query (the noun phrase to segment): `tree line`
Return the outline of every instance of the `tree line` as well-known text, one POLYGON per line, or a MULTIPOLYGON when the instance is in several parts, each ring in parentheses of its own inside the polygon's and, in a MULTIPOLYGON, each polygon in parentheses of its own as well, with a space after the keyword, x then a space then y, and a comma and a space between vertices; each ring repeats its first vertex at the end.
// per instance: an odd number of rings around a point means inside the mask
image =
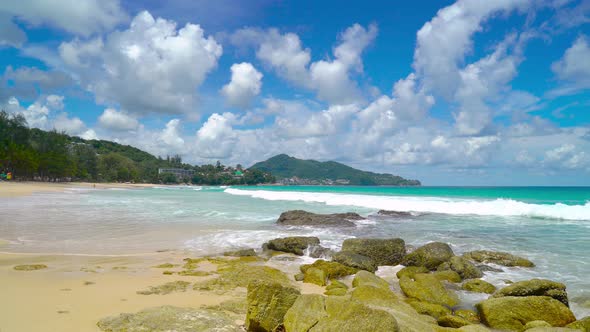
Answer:
POLYGON ((26 119, 21 115, 0 111, 0 171, 11 172, 15 180, 52 181, 126 182, 145 183, 190 183, 204 185, 229 185, 269 183, 276 181, 272 175, 258 170, 243 170, 239 164, 236 168, 223 166, 219 161, 216 165, 193 166, 182 162, 182 158, 178 155, 166 158, 156 157, 142 150, 129 146, 103 140, 87 140, 77 137, 72 137, 56 131, 45 131, 27 126, 26 119), (194 171, 192 178, 178 178, 172 174, 158 174, 158 168, 180 168, 194 171))

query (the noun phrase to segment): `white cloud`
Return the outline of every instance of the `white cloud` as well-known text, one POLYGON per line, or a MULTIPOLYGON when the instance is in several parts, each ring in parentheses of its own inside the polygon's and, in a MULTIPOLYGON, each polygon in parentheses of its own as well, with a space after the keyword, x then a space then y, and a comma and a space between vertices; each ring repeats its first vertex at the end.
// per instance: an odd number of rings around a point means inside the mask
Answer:
POLYGON ((51 1, 37 0, 23 0, 19 1, 0 1, 0 13, 4 12, 6 14, 17 17, 21 20, 24 20, 33 25, 40 25, 47 24, 75 34, 87 36, 95 32, 110 30, 119 23, 127 19, 127 15, 120 6, 119 0, 55 0, 51 1))
POLYGON ((553 63, 551 68, 560 80, 566 81, 567 85, 558 89, 553 91, 552 94, 557 95, 574 93, 582 89, 586 89, 590 88, 590 58, 590 46, 587 37, 583 35, 576 39, 576 40, 571 47, 566 50, 562 58, 558 61, 553 63))
POLYGON ((262 82, 261 82, 263 74, 256 70, 252 64, 244 62, 237 64, 233 64, 231 67, 231 81, 222 88, 221 92, 226 99, 228 104, 232 106, 243 108, 250 106, 252 99, 260 93, 262 82))
POLYGON ((231 154, 235 147, 236 141, 236 136, 232 127, 235 117, 232 113, 222 113, 224 114, 213 113, 197 132, 194 153, 201 158, 217 158, 221 159, 228 158, 231 154))
POLYGON ((132 21, 128 29, 109 33, 104 40, 100 38, 83 41, 76 39, 60 46, 60 54, 64 62, 80 76, 80 81, 85 88, 95 94, 98 103, 118 106, 131 112, 141 114, 151 113, 184 114, 196 111, 196 90, 203 82, 208 73, 216 67, 218 58, 222 55, 222 47, 210 36, 206 37, 202 27, 189 23, 177 30, 175 22, 160 18, 154 18, 149 12, 145 11, 138 14, 132 21))
POLYGON ((60 71, 46 71, 33 67, 22 67, 15 69, 11 66, 7 66, 3 78, 10 81, 15 85, 27 85, 29 84, 38 85, 40 89, 44 91, 57 89, 69 86, 73 83, 72 79, 65 73, 60 71))
POLYGON ((100 125, 105 128, 111 130, 119 131, 123 131, 134 130, 138 128, 139 124, 137 120, 133 117, 121 111, 115 110, 117 109, 107 108, 100 116, 98 120, 100 125))
POLYGON ((26 33, 17 25, 14 23, 9 15, 3 14, 0 10, 0 47, 5 45, 13 47, 21 47, 27 39, 26 33))
POLYGON ((161 140, 167 145, 173 147, 177 152, 183 149, 185 141, 181 136, 180 123, 180 119, 172 119, 167 123, 165 128, 162 132, 160 136, 161 140))

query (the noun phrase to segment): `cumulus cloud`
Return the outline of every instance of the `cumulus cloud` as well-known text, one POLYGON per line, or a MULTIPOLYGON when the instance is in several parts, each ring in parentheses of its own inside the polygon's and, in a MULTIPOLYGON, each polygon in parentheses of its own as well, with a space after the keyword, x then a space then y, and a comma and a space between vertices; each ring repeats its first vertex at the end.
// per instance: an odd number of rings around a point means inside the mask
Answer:
POLYGON ((175 22, 160 18, 155 18, 145 10, 134 17, 128 29, 110 33, 104 39, 98 38, 83 41, 78 39, 59 45, 60 55, 65 64, 78 75, 83 86, 95 94, 98 103, 118 106, 131 112, 144 114, 149 113, 185 114, 196 111, 196 90, 204 81, 208 73, 217 66, 217 61, 222 53, 222 48, 212 36, 205 36, 204 30, 198 25, 188 23, 178 30, 175 22))
POLYGON ((117 109, 107 108, 103 112, 98 119, 99 124, 103 127, 110 130, 121 131, 134 130, 138 128, 139 124, 138 120, 124 112, 115 110, 117 109))
POLYGON ((233 64, 231 67, 231 81, 221 89, 221 93, 226 99, 228 104, 235 107, 245 108, 251 105, 252 99, 260 93, 263 74, 256 70, 252 64, 245 62, 237 64, 233 64))
POLYGON ((224 114, 213 113, 198 131, 196 136, 195 153, 202 158, 217 158, 221 159, 228 158, 234 149, 236 142, 236 136, 232 127, 235 117, 232 113, 222 113, 224 114))
POLYGON ((16 17, 33 25, 40 25, 47 24, 62 29, 71 33, 86 36, 96 32, 109 30, 127 19, 127 15, 121 7, 119 0, 55 0, 51 1, 37 0, 24 0, 20 1, 4 1, 0 2, 0 13, 16 17))
POLYGON ((569 94, 574 93, 580 90, 590 88, 590 60, 590 48, 587 37, 583 35, 576 39, 576 40, 571 47, 566 50, 562 58, 552 64, 552 69, 559 79, 566 82, 565 86, 555 90, 551 94, 556 95, 569 94))

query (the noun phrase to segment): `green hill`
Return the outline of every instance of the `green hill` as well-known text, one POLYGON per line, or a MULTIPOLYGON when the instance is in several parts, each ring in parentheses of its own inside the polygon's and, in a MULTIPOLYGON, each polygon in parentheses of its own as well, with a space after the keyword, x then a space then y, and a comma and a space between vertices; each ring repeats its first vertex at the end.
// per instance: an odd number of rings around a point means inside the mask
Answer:
POLYGON ((292 157, 285 154, 280 154, 269 159, 255 164, 250 168, 272 173, 278 179, 287 179, 295 177, 302 179, 303 183, 308 182, 312 184, 315 182, 324 183, 333 182, 339 180, 346 180, 349 182, 341 181, 334 184, 365 185, 381 185, 404 186, 419 186, 421 181, 415 180, 410 180, 390 174, 381 174, 359 170, 343 164, 333 161, 321 162, 313 160, 303 160, 292 157))

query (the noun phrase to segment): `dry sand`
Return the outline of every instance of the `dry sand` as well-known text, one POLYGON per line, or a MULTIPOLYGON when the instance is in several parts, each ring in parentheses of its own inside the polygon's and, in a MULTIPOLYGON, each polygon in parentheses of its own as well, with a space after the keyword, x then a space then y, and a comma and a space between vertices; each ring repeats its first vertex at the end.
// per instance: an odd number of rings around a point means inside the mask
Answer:
POLYGON ((138 188, 153 187, 153 184, 138 184, 116 183, 94 183, 72 182, 57 183, 41 182, 10 182, 2 181, 0 184, 0 198, 25 196, 40 192, 62 192, 70 188, 102 189, 115 188, 138 188))

